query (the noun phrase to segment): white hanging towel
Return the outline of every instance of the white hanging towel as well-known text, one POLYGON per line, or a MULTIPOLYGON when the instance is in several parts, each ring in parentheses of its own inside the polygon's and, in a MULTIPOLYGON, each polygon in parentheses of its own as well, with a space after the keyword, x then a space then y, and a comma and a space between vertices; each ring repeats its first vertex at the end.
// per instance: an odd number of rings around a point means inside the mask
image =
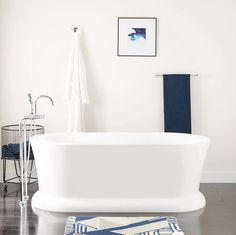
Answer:
POLYGON ((84 104, 88 104, 89 100, 87 88, 86 70, 83 55, 81 49, 81 44, 80 39, 81 33, 78 28, 77 31, 73 33, 73 43, 71 55, 69 63, 68 72, 68 76, 66 84, 64 98, 69 101, 68 119, 67 128, 67 132, 80 132, 84 131, 84 104))

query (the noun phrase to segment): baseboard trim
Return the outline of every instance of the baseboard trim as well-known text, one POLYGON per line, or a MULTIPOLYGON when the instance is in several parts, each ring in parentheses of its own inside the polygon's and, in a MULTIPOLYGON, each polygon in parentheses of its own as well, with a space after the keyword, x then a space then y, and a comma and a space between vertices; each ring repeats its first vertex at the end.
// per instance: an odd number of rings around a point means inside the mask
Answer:
POLYGON ((201 179, 201 183, 236 183, 236 171, 207 171, 203 172, 201 179))
MULTIPOLYGON (((7 179, 15 177, 16 175, 13 163, 13 161, 8 161, 7 166, 7 172, 6 177, 7 179)), ((0 161, 0 183, 4 182, 3 181, 3 176, 2 165, 2 161, 0 161)), ((32 174, 32 177, 37 177, 36 171, 35 170, 32 174)), ((19 170, 18 168, 18 173, 20 173, 19 170)), ((17 181, 18 183, 18 180, 17 181)))

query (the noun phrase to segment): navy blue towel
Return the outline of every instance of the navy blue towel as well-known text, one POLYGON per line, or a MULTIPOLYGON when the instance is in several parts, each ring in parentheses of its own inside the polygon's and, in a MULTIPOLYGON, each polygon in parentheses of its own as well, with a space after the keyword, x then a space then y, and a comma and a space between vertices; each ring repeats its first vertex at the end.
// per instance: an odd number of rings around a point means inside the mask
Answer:
POLYGON ((165 132, 189 133, 191 133, 191 109, 190 86, 190 74, 168 74, 163 76, 164 102, 164 122, 165 132))
MULTIPOLYGON (((19 144, 10 144, 2 146, 2 158, 4 158, 10 160, 19 160, 20 156, 20 149, 19 144)), ((34 157, 31 145, 30 147, 30 158, 28 159, 33 160, 34 160, 34 157)), ((28 151, 28 140, 26 143, 27 149, 27 153, 28 151)))

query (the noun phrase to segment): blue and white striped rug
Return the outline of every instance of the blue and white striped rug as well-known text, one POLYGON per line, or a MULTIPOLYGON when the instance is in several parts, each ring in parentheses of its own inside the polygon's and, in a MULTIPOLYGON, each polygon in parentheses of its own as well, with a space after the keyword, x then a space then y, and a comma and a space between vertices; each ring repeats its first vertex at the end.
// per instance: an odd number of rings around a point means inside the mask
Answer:
POLYGON ((184 235, 175 217, 164 216, 152 217, 94 217, 70 216, 67 221, 64 235, 76 235, 80 234, 87 235, 115 235, 119 234, 126 235, 184 235))

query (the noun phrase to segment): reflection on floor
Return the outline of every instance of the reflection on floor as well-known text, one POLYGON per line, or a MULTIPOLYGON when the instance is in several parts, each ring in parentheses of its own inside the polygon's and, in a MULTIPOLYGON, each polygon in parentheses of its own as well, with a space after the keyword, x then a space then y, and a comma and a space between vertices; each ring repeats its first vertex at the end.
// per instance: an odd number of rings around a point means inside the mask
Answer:
MULTIPOLYGON (((173 214, 170 213, 166 214, 176 216, 186 235, 232 235, 236 234, 235 224, 236 222, 236 184, 201 184, 201 190, 207 198, 207 205, 204 209, 193 212, 173 214)), ((4 194, 3 186, 0 184, 0 234, 5 235, 12 235, 16 234, 25 235, 48 235, 46 234, 55 235, 63 234, 66 220, 68 216, 74 214, 52 213, 39 210, 33 211, 30 204, 23 210, 21 211, 19 206, 20 196, 19 185, 9 185, 8 192, 4 194)), ((166 215, 158 213, 156 214, 106 214, 110 216, 114 215, 119 216, 145 216, 166 215)), ((29 188, 29 194, 31 197, 37 189, 37 185, 31 185, 29 188)), ((97 216, 98 214, 93 214, 97 216)))

